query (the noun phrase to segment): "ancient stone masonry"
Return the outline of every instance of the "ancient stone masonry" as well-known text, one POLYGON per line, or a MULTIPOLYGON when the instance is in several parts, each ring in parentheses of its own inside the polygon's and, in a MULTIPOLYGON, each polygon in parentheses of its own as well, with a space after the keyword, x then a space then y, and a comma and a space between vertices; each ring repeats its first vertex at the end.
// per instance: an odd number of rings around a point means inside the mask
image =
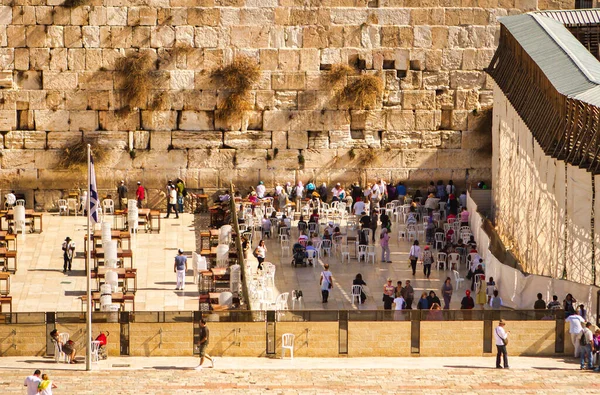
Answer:
POLYGON ((575 1, 559 0, 192 0, 75 0, 63 5, 63 0, 3 0, 0 9, 0 189, 39 190, 40 200, 45 191, 66 189, 84 180, 58 165, 63 149, 83 140, 93 142, 96 150, 106 150, 105 160, 97 167, 100 188, 112 188, 120 178, 132 186, 139 178, 149 189, 161 188, 167 178, 182 177, 189 187, 219 188, 234 180, 240 185, 256 183, 260 177, 270 186, 275 180, 362 181, 378 176, 420 184, 433 178, 458 180, 490 179, 490 135, 478 131, 481 109, 492 106, 491 82, 482 70, 488 65, 497 44, 498 17, 539 9, 572 8, 575 1), (214 70, 244 56, 257 64, 261 74, 245 97, 250 108, 235 119, 222 119, 214 114, 231 93, 214 78, 214 70), (353 67, 341 82, 342 89, 368 74, 382 81, 374 105, 360 106, 343 99, 327 82, 328 72, 341 63, 353 67), (150 83, 135 104, 126 101, 132 83, 118 66, 129 56, 147 57, 151 69, 136 71, 134 83, 150 83), (380 149, 375 156, 368 149, 380 149))

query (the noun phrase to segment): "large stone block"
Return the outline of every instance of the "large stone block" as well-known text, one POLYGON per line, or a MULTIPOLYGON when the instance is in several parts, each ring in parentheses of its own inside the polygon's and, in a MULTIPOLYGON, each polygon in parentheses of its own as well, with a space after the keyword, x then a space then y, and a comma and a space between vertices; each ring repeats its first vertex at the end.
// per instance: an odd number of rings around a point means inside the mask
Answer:
POLYGON ((393 130, 411 130, 415 128, 415 116, 414 111, 410 110, 391 110, 387 112, 387 128, 393 130))
POLYGON ((45 110, 36 110, 34 113, 35 122, 38 129, 50 131, 65 131, 69 130, 69 112, 61 110, 57 111, 45 110))
POLYGON ((236 168, 240 169, 244 168, 257 169, 265 168, 267 165, 266 157, 267 151, 264 149, 238 149, 236 152, 236 168))
POLYGON ((156 150, 152 150, 138 153, 133 162, 133 166, 136 168, 140 168, 146 170, 161 169, 159 170, 168 169, 170 170, 187 168, 188 155, 186 150, 156 150))
POLYGON ((232 149, 188 149, 188 168, 205 169, 211 168, 218 169, 232 169, 234 161, 233 160, 236 154, 236 150, 232 149))
POLYGON ((7 131, 14 130, 17 126, 16 111, 12 110, 0 110, 0 131, 7 131))
POLYGON ((439 150, 437 157, 438 163, 438 167, 442 168, 455 169, 466 169, 471 167, 471 158, 472 152, 465 150, 439 150))
POLYGON ((214 130, 214 119, 212 112, 200 111, 182 111, 179 123, 179 129, 184 130, 214 130))
POLYGON ((435 91, 404 91, 402 100, 403 104, 403 108, 410 109, 429 109, 433 108, 435 100, 435 91))
POLYGON ((384 148, 415 149, 421 148, 422 138, 422 133, 415 131, 410 130, 408 131, 394 131, 388 130, 383 132, 381 143, 383 149, 384 148))
POLYGON ((272 89, 277 90, 301 90, 305 89, 306 80, 305 79, 305 74, 301 72, 297 73, 273 73, 271 83, 272 89))
POLYGON ((287 134, 287 149, 306 149, 308 146, 308 132, 304 131, 289 131, 287 134))
POLYGON ((70 111, 70 130, 75 131, 95 131, 98 127, 98 112, 94 111, 70 111))
POLYGON ((142 126, 144 129, 153 131, 156 130, 171 130, 176 129, 177 112, 173 111, 142 111, 142 126))
POLYGON ((187 149, 210 148, 219 148, 222 144, 222 132, 218 131, 174 131, 171 133, 172 145, 174 149, 187 149))
POLYGON ((47 132, 47 145, 48 149, 61 149, 69 147, 81 141, 82 137, 82 132, 47 132))
POLYGON ((439 167, 437 159, 437 150, 411 150, 409 151, 403 151, 403 167, 408 168, 413 168, 430 169, 439 167))
POLYGON ((125 114, 118 114, 112 111, 99 111, 99 125, 102 130, 136 130, 140 128, 139 114, 136 112, 132 112, 125 114))
POLYGON ((224 146, 239 149, 237 150, 256 149, 271 149, 271 132, 265 131, 226 131, 224 134, 224 146))

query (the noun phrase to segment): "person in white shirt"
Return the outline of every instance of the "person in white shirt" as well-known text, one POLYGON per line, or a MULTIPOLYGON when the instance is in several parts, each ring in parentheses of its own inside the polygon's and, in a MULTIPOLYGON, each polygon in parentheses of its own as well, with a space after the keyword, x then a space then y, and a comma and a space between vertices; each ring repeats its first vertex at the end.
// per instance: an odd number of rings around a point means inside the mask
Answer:
POLYGON ((16 202, 16 196, 14 192, 15 191, 12 191, 5 196, 7 206, 11 207, 15 206, 16 202))
POLYGON ((580 339, 582 335, 582 331, 583 329, 582 325, 585 321, 581 316, 577 314, 573 314, 564 320, 570 324, 569 334, 570 333, 572 343, 574 347, 574 357, 577 358, 580 352, 580 339))
POLYGON ((271 233, 272 224, 270 220, 268 219, 266 215, 265 215, 262 220, 261 224, 263 237, 267 237, 271 238, 271 233))
POLYGON ((496 364, 496 368, 501 369, 502 367, 500 363, 501 361, 501 354, 503 357, 503 363, 505 369, 509 369, 507 354, 506 346, 508 335, 511 332, 506 332, 504 328, 506 322, 502 319, 499 319, 499 325, 495 328, 494 335, 495 341, 497 349, 496 364))
POLYGON ((167 214, 165 218, 169 218, 171 211, 172 210, 173 210, 175 214, 177 219, 179 218, 178 214, 177 205, 177 190, 171 181, 168 187, 168 205, 167 214))
POLYGON ((40 374, 41 376, 41 371, 39 370, 35 370, 35 372, 31 375, 26 378, 24 382, 24 386, 27 387, 27 395, 37 395, 38 391, 38 386, 41 381, 40 374))
POLYGON ((260 199, 264 198, 264 195, 266 191, 266 187, 264 185, 263 181, 260 181, 258 186, 256 188, 257 197, 260 199))
POLYGON ((358 199, 356 203, 354 205, 353 211, 356 216, 360 216, 363 212, 366 212, 365 207, 366 209, 365 204, 359 196, 358 199))

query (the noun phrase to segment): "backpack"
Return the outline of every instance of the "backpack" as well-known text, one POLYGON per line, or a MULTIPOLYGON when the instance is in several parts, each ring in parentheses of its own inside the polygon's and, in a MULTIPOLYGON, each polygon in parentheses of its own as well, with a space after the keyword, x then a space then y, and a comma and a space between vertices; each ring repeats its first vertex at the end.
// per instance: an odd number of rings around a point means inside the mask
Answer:
POLYGON ((585 328, 581 333, 582 335, 580 339, 580 345, 582 346, 586 346, 588 343, 586 337, 585 328))
POLYGON ((184 186, 183 192, 182 190, 182 195, 183 197, 187 197, 188 193, 186 188, 184 186))

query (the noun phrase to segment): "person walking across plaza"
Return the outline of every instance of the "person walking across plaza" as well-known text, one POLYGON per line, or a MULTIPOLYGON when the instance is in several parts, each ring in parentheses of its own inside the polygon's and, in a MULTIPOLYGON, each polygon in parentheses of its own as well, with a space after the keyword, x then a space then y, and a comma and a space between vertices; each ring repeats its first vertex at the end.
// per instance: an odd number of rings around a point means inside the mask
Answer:
POLYGON ((382 228, 380 235, 380 245, 382 250, 381 261, 383 263, 391 263, 390 252, 389 241, 390 237, 386 228, 382 228))
POLYGON ((416 270, 417 262, 421 254, 421 249, 419 246, 419 241, 415 240, 409 251, 409 258, 412 270, 412 273, 414 277, 416 273, 416 270))
POLYGON ((172 210, 173 210, 175 214, 177 220, 179 217, 177 207, 177 198, 178 194, 177 189, 170 181, 168 188, 168 205, 167 216, 164 218, 169 218, 171 211, 172 210))
POLYGON ((426 245, 423 252, 422 257, 423 268, 423 272, 427 279, 429 279, 431 272, 431 268, 433 261, 433 256, 431 251, 429 245, 426 245))
POLYGON ((592 324, 588 321, 582 331, 582 334, 580 342, 580 369, 583 370, 585 369, 585 360, 588 359, 588 364, 587 368, 590 370, 594 369, 593 364, 592 352, 594 351, 593 334, 590 328, 592 324))
POLYGON ((125 185, 124 180, 121 180, 119 185, 117 189, 118 199, 119 197, 119 209, 122 210, 124 204, 126 208, 127 206, 127 194, 128 190, 126 186, 125 185))
POLYGON ((204 360, 207 359, 211 362, 211 368, 214 368, 214 357, 211 357, 206 351, 209 344, 209 330, 204 319, 200 319, 199 349, 200 361, 198 366, 194 369, 201 370, 203 367, 204 360))
POLYGON ((177 212, 179 213, 183 213, 184 207, 184 201, 187 194, 187 192, 183 180, 179 178, 176 183, 177 195, 177 212))
POLYGON ((332 274, 329 270, 329 264, 325 263, 324 266, 324 271, 321 272, 320 284, 321 288, 322 299, 322 303, 327 303, 330 291, 333 287, 333 283, 332 274))
POLYGON ((174 265, 174 271, 176 274, 176 290, 184 290, 185 286, 185 277, 187 269, 187 257, 183 254, 183 250, 178 248, 178 254, 175 258, 174 265))
POLYGON ((508 359, 507 354, 508 335, 510 332, 505 331, 505 321, 501 318, 498 325, 495 329, 494 336, 497 350, 496 363, 496 368, 501 369, 501 355, 503 358, 503 364, 505 369, 509 369, 508 359))
POLYGON ((27 376, 24 382, 24 386, 27 387, 27 395, 36 395, 38 392, 38 387, 41 382, 41 372, 39 369, 34 371, 33 375, 27 376))
POLYGON ((444 302, 444 309, 446 310, 450 308, 451 299, 453 291, 453 288, 450 277, 447 277, 444 283, 441 288, 443 298, 444 302))
POLYGON ((569 334, 570 332, 571 341, 574 347, 574 356, 575 358, 579 357, 580 347, 580 339, 582 335, 583 328, 582 326, 586 321, 579 315, 575 313, 569 316, 564 320, 570 324, 569 334))
POLYGON ((71 271, 73 257, 75 253, 75 242, 72 241, 70 237, 67 236, 64 241, 62 245, 63 257, 64 262, 63 267, 63 273, 66 273, 67 271, 71 271))
POLYGON ((137 206, 140 210, 142 207, 143 201, 145 198, 145 188, 142 186, 140 181, 138 181, 137 184, 136 194, 137 206))
POLYGON ((392 278, 387 278, 387 282, 383 285, 383 295, 384 309, 386 310, 390 310, 392 309, 392 305, 394 298, 395 292, 395 288, 392 283, 392 278))

